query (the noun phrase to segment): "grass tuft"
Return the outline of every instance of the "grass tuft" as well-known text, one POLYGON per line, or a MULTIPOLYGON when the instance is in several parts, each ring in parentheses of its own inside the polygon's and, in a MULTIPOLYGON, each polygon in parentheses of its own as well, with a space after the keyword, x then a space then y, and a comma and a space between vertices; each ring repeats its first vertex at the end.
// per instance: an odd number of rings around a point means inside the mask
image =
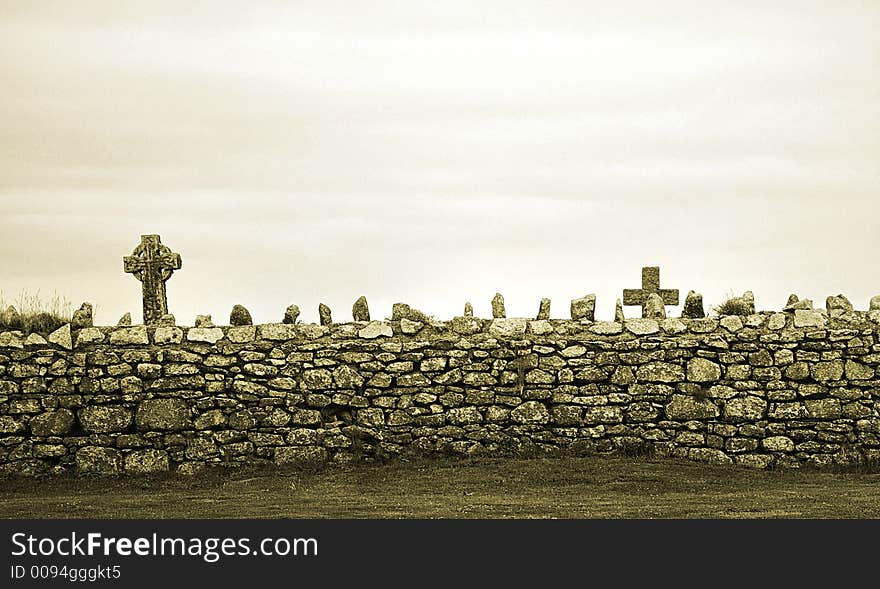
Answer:
POLYGON ((22 291, 14 301, 5 299, 4 293, 0 292, 0 330, 20 330, 26 335, 31 333, 48 334, 69 322, 72 316, 72 305, 69 300, 55 293, 47 301, 42 298, 39 291, 34 292, 22 291), (17 314, 11 314, 6 312, 10 305, 15 307, 17 314))

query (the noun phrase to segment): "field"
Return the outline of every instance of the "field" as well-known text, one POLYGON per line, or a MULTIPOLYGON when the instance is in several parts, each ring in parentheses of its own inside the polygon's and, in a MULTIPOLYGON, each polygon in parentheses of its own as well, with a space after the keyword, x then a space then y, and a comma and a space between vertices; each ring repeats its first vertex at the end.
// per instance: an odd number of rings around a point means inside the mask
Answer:
POLYGON ((168 475, 157 477, 99 478, 60 477, 39 479, 18 478, 1 481, 0 518, 14 518, 880 518, 880 474, 863 472, 760 471, 651 458, 572 457, 568 458, 433 460, 335 466, 317 472, 268 469, 216 469, 191 478, 168 475))

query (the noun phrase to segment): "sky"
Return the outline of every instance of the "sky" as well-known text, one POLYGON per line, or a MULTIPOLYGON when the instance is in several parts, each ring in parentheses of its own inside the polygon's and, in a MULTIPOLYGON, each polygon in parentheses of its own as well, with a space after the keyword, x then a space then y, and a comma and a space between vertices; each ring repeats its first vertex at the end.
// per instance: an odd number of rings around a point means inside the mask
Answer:
POLYGON ((168 2, 3 0, 0 17, 0 287, 7 302, 25 292, 94 303, 97 324, 113 324, 126 311, 141 319, 140 284, 121 267, 144 233, 157 233, 184 261, 167 285, 170 310, 184 326, 206 312, 223 325, 233 304, 245 304, 257 322, 280 321, 287 305, 297 303, 306 322, 316 322, 318 303, 330 304, 336 321, 351 320, 351 303, 365 294, 374 319, 389 316, 393 302, 405 302, 445 320, 461 313, 466 300, 485 318, 495 291, 504 294, 509 316, 535 316, 541 296, 552 298, 551 316, 568 317, 570 299, 596 292, 598 319, 610 319, 623 288, 639 287, 642 265, 660 265, 662 287, 702 292, 707 308, 750 289, 760 310, 780 309, 791 292, 823 304, 827 295, 845 293, 859 309, 880 290, 880 7, 877 1, 717 2, 462 1, 168 2))

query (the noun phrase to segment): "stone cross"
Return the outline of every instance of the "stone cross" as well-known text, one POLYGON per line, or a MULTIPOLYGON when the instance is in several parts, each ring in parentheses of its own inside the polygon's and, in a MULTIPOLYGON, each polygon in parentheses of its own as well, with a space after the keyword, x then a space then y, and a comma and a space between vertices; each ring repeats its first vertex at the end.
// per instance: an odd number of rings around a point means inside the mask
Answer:
POLYGON ((172 252, 170 248, 161 244, 160 235, 141 235, 141 243, 133 252, 131 256, 124 257, 124 272, 133 274, 142 284, 143 308, 144 323, 148 325, 158 324, 163 315, 168 313, 165 283, 171 276, 174 270, 180 269, 182 264, 180 255, 172 252))
POLYGON ((645 314, 645 304, 649 295, 655 293, 659 295, 663 301, 664 305, 679 305, 679 293, 678 289, 660 289, 660 271, 659 267, 642 267, 642 289, 623 289, 623 304, 628 306, 641 305, 643 310, 643 318, 645 314))

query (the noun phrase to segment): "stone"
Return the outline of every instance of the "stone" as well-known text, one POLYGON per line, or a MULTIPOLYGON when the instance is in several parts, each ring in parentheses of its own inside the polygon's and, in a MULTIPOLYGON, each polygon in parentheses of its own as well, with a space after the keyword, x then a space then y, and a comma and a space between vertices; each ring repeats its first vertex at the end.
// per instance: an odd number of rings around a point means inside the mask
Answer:
POLYGON ((767 326, 769 330, 777 331, 785 328, 787 320, 785 313, 773 313, 768 320, 767 326))
POLYGON ((570 313, 573 320, 595 321, 595 316, 596 294, 589 294, 577 299, 573 299, 570 304, 570 313))
POLYGON ((538 401, 528 401, 519 405, 510 412, 509 417, 514 423, 525 424, 547 424, 550 420, 550 414, 545 405, 538 401))
POLYGON ((402 333, 409 335, 414 334, 421 330, 424 325, 421 321, 413 321, 404 317, 400 321, 400 325, 402 333))
POLYGON ((504 299, 500 293, 496 293, 491 302, 492 312, 492 316, 497 319, 506 317, 506 313, 504 299))
POLYGON ((470 335, 478 333, 482 331, 482 320, 472 317, 462 317, 454 317, 450 323, 451 330, 455 333, 461 335, 470 335))
POLYGON ((827 398, 823 399, 808 399, 804 401, 808 417, 820 419, 836 419, 840 417, 841 413, 841 404, 839 399, 833 398, 827 398))
POLYGON ((694 291, 690 290, 686 296, 682 312, 682 317, 689 318, 705 318, 705 313, 703 303, 703 298, 701 294, 694 291))
POLYGON ((417 321, 423 323, 427 323, 429 320, 428 316, 419 310, 411 308, 408 304, 402 303, 394 303, 392 306, 392 315, 391 320, 395 321, 399 321, 403 319, 407 319, 411 321, 417 321))
POLYGON ((682 367, 676 364, 661 362, 650 362, 650 363, 639 366, 636 372, 639 381, 648 382, 658 382, 675 383, 685 380, 685 373, 682 367))
POLYGON ((773 452, 792 452, 795 448, 794 442, 789 438, 785 436, 772 436, 762 440, 762 445, 765 450, 773 452))
POLYGON ((174 326, 166 327, 157 327, 154 333, 153 338, 154 343, 158 345, 171 344, 178 344, 182 342, 183 338, 183 331, 181 328, 174 326))
POLYGON ((364 384, 365 380, 356 369, 346 365, 342 365, 335 368, 332 373, 332 377, 337 387, 344 389, 359 389, 364 384))
POLYGON ((624 325, 627 330, 636 335, 648 335, 658 333, 660 329, 659 324, 656 320, 653 319, 637 318, 635 319, 627 319, 624 325))
POLYGON ((380 337, 393 337, 393 332, 392 327, 388 323, 381 321, 371 321, 357 332, 360 338, 369 339, 374 339, 380 337))
POLYGON ((85 431, 93 433, 104 433, 119 432, 127 430, 131 424, 132 418, 131 410, 120 406, 98 405, 93 405, 80 409, 78 415, 79 421, 85 431))
POLYGON ((724 405, 724 419, 731 421, 757 421, 763 418, 767 410, 767 402, 756 396, 750 395, 745 397, 739 397, 727 400, 724 405))
POLYGON ((852 303, 842 294, 839 294, 826 297, 826 309, 829 316, 836 316, 848 313, 852 313, 854 310, 852 303))
POLYGON ((156 398, 142 401, 138 407, 135 418, 135 422, 139 430, 143 431, 160 430, 170 430, 174 431, 186 429, 190 424, 190 409, 185 400, 177 398, 156 398))
POLYGON ((116 326, 121 327, 127 327, 132 325, 132 318, 130 312, 126 312, 117 322, 116 326))
POLYGON ((318 319, 321 325, 333 325, 333 318, 330 312, 330 307, 322 303, 318 306, 318 319))
POLYGON ((660 271, 659 267, 642 267, 642 289, 624 289, 623 294, 623 305, 642 305, 642 318, 649 318, 646 314, 646 304, 650 295, 655 294, 659 296, 664 306, 664 318, 665 316, 665 305, 679 305, 679 291, 676 289, 660 289, 660 271))
POLYGON ((687 380, 694 382, 714 382, 720 380, 722 371, 721 366, 705 358, 697 357, 688 361, 687 366, 687 380))
POLYGON ((865 380, 872 379, 876 373, 873 368, 864 364, 861 364, 851 360, 847 360, 845 364, 845 372, 847 380, 865 380))
POLYGON ((658 293, 651 293, 647 295, 644 305, 643 318, 659 320, 665 319, 666 315, 664 302, 658 293))
POLYGON ((596 322, 590 325, 589 330, 593 333, 599 335, 614 335, 622 333, 623 329, 621 322, 613 321, 615 322, 596 322))
POLYGON ((750 315, 756 312, 754 295, 752 291, 747 291, 743 294, 742 299, 745 304, 746 311, 745 315, 750 315))
POLYGON ((275 464, 282 465, 309 466, 322 464, 328 461, 328 453, 325 448, 312 446, 285 446, 275 448, 274 455, 275 464))
POLYGON ((72 329, 80 329, 93 326, 93 307, 89 302, 84 302, 79 309, 74 312, 71 321, 71 325, 72 329))
POLYGON ((96 446, 84 446, 77 451, 75 459, 77 472, 92 474, 113 475, 118 474, 123 464, 121 452, 112 448, 96 446))
POLYGON ((68 434, 71 430, 75 422, 75 417, 72 411, 65 409, 60 409, 55 411, 51 411, 34 416, 29 423, 32 435, 40 437, 61 436, 68 434))
POLYGON ((243 306, 239 304, 235 304, 231 310, 229 322, 231 326, 238 326, 253 325, 253 321, 250 312, 243 306))
POLYGON ((667 417, 671 420, 677 420, 681 421, 711 419, 719 416, 719 412, 718 408, 711 400, 705 399, 699 399, 688 395, 674 394, 671 400, 665 407, 667 417))
POLYGON ((71 330, 71 325, 68 323, 54 331, 48 335, 48 342, 69 350, 73 349, 73 344, 71 330))
POLYGON ((527 332, 534 335, 546 335, 554 332, 552 324, 549 320, 544 319, 540 320, 528 321, 527 332))
POLYGON ((22 333, 21 331, 0 332, 0 347, 16 348, 21 349, 23 348, 22 333))
POLYGON ((622 324, 625 320, 624 312, 622 303, 620 299, 616 299, 615 308, 614 322, 620 323, 622 324))
POLYGON ((17 329, 22 327, 22 323, 20 314, 14 306, 10 305, 0 314, 0 327, 17 329))
POLYGON ((364 296, 360 296, 353 305, 352 310, 352 314, 354 322, 370 322, 370 314, 366 297, 364 296))
POLYGON ((305 324, 299 323, 301 324, 297 324, 297 334, 304 338, 312 340, 320 338, 329 333, 329 327, 323 325, 305 324))
POLYGON ((90 327, 92 328, 85 328, 80 331, 77 337, 76 345, 78 346, 93 343, 99 343, 104 342, 105 336, 102 330, 98 328, 90 327))
POLYGON ((550 310, 551 300, 548 298, 542 298, 540 302, 539 307, 538 313, 536 317, 537 320, 548 320, 550 317, 550 310))
POLYGON ((199 328, 209 328, 214 327, 214 325, 210 314, 205 314, 203 315, 197 315, 194 323, 194 327, 199 328))
POLYGON ((132 255, 124 258, 124 272, 133 274, 142 284, 143 310, 144 323, 148 325, 156 324, 161 316, 168 313, 166 289, 165 283, 171 276, 175 270, 179 270, 182 266, 180 255, 172 252, 169 248, 161 243, 160 235, 142 235, 140 245, 133 251, 132 255))
POLYGON ((810 299, 797 300, 795 296, 795 300, 786 305, 783 309, 783 311, 794 312, 798 310, 813 310, 813 301, 810 299))
POLYGON ((224 337, 223 330, 216 327, 194 327, 187 330, 186 340, 194 342, 203 342, 211 344, 214 344, 224 337))
POLYGON ((690 448, 687 455, 689 460, 697 461, 720 466, 729 465, 733 464, 733 460, 722 451, 717 449, 699 447, 697 448, 690 448))
POLYGON ((662 329, 665 333, 674 334, 679 334, 687 331, 687 326, 684 322, 677 318, 666 318, 660 324, 662 329))
POLYGON ((799 300, 798 296, 795 294, 790 294, 788 298, 785 306, 788 307, 798 302, 799 300))
POLYGON ((875 295, 870 299, 869 304, 869 312, 880 311, 880 295, 875 295))
POLYGON ((719 323, 721 326, 731 332, 735 332, 741 330, 744 326, 741 316, 737 315, 725 315, 720 318, 719 323))
POLYGON ((162 327, 168 327, 176 325, 176 319, 174 315, 169 313, 166 313, 161 316, 156 324, 162 327))
POLYGON ((837 361, 818 362, 811 365, 811 374, 814 380, 821 383, 831 382, 836 381, 841 379, 844 373, 845 366, 842 360, 835 360, 837 361))
POLYGON ((214 409, 205 412, 197 417, 194 422, 195 429, 200 430, 214 429, 226 425, 227 419, 223 412, 218 409, 214 409))
POLYGON ((463 316, 466 317, 473 317, 473 307, 471 303, 470 302, 466 302, 464 307, 463 316))
MULTIPOLYGON (((282 322, 285 324, 296 324, 297 321, 300 314, 300 308, 295 304, 291 304, 286 308, 282 322)), ((328 322, 324 323, 322 319, 321 325, 326 325, 330 323, 329 319, 330 309, 324 306, 327 310, 328 322)), ((321 315, 320 304, 319 306, 319 316, 321 315)))
POLYGON ((275 341, 287 341, 295 338, 297 333, 294 324, 276 323, 261 324, 257 327, 258 339, 263 339, 275 341))
POLYGON ((127 472, 142 474, 168 471, 170 466, 169 457, 167 452, 163 450, 153 449, 144 449, 142 450, 135 450, 126 455, 124 461, 124 467, 127 472))
POLYGON ((795 328, 814 327, 823 327, 827 322, 827 317, 822 311, 814 310, 801 310, 799 309, 794 311, 794 321, 793 323, 795 328))
POLYGON ((42 346, 48 343, 40 334, 36 333, 30 333, 24 341, 24 345, 29 347, 34 346, 42 346))
POLYGON ((523 336, 526 331, 528 320, 523 318, 496 318, 490 323, 489 332, 491 335, 509 338, 523 336))

